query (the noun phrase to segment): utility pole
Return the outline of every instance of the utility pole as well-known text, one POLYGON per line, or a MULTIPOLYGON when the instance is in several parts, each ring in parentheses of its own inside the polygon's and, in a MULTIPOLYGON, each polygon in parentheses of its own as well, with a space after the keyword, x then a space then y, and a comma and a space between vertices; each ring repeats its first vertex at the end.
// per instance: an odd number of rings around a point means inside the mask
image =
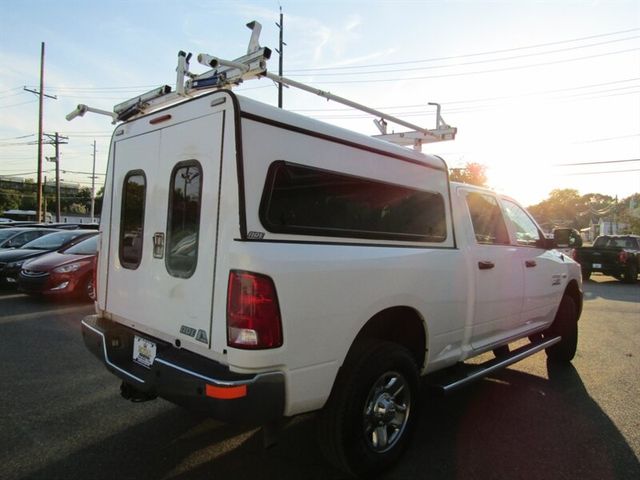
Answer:
MULTIPOLYGON (((283 42, 283 17, 282 8, 280 5, 280 12, 279 23, 276 23, 276 26, 279 27, 279 49, 275 49, 279 55, 279 77, 283 77, 283 48, 287 44, 283 42)), ((278 107, 281 108, 283 107, 283 83, 278 81, 278 107)))
POLYGON ((48 144, 53 144, 55 148, 55 158, 47 157, 47 160, 50 161, 55 162, 56 166, 56 222, 61 222, 60 191, 60 186, 59 163, 60 165, 59 146, 61 144, 67 144, 68 137, 61 136, 57 131, 54 135, 46 134, 43 135, 49 137, 48 144))
POLYGON ((45 43, 41 42, 41 54, 40 77, 39 91, 31 90, 24 87, 25 90, 38 95, 39 97, 38 145, 37 185, 37 217, 38 221, 42 221, 42 141, 43 119, 43 97, 45 96, 50 98, 57 99, 57 97, 43 94, 44 84, 44 69, 45 47, 45 43))
POLYGON ((94 219, 95 197, 95 178, 96 178, 95 174, 96 152, 96 140, 94 140, 93 145, 93 164, 91 180, 92 180, 91 195, 91 207, 90 211, 91 223, 94 223, 94 219))

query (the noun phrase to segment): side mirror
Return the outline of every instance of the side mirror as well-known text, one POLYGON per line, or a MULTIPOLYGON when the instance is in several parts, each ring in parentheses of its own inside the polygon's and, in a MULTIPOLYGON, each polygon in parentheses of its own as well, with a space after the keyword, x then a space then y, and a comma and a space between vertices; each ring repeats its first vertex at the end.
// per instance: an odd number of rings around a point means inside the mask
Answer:
POLYGON ((558 248, 577 248, 582 246, 582 239, 578 231, 574 229, 568 228, 558 228, 553 230, 553 238, 555 241, 558 248))

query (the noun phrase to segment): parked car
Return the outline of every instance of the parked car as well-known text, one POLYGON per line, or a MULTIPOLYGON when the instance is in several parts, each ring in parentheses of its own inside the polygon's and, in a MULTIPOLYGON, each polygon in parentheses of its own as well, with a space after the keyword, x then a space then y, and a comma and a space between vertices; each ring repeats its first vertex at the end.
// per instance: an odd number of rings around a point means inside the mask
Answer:
POLYGON ((18 276, 18 289, 28 294, 40 294, 50 296, 73 296, 84 297, 94 299, 94 273, 97 255, 98 235, 92 235, 64 249, 46 254, 25 263, 18 276))
POLYGON ((0 249, 13 248, 18 248, 29 242, 47 234, 57 232, 58 230, 51 228, 26 228, 21 227, 15 228, 0 229, 0 249))
POLYGON ((25 225, 25 227, 34 228, 52 228, 60 230, 69 230, 82 229, 99 230, 99 224, 97 223, 58 223, 53 223, 49 222, 47 223, 36 223, 25 225))
POLYGON ((70 231, 60 231, 46 235, 27 243, 20 248, 12 249, 8 249, 0 252, 0 285, 16 285, 18 274, 22 268, 25 261, 38 257, 50 252, 63 249, 84 239, 89 236, 98 234, 93 230, 72 230, 70 231))
POLYGON ((597 272, 614 277, 627 283, 636 283, 640 269, 640 236, 634 235, 604 235, 596 238, 592 247, 584 247, 575 249, 575 258, 581 265, 583 280, 588 280, 593 272, 597 272))

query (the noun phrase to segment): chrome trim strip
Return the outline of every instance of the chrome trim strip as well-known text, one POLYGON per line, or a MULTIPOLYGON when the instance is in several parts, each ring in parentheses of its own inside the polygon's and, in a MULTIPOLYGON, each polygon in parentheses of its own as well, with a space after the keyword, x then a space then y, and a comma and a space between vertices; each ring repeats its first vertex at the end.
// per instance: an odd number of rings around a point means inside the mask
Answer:
POLYGON ((545 341, 530 348, 516 355, 509 357, 486 368, 477 371, 465 377, 450 384, 442 386, 442 391, 446 393, 473 381, 483 377, 495 371, 508 366, 519 361, 544 349, 561 341, 561 337, 559 336, 545 341))
POLYGON ((81 322, 84 326, 100 336, 102 339, 103 352, 104 356, 104 361, 110 366, 116 370, 137 381, 140 383, 145 384, 144 380, 141 379, 134 375, 119 367, 114 364, 109 360, 106 348, 106 340, 104 334, 100 331, 89 325, 83 319, 81 322))
POLYGON ((195 377, 210 383, 226 387, 246 385, 254 383, 261 378, 271 376, 284 376, 282 372, 271 372, 258 374, 251 379, 236 381, 226 381, 212 378, 192 371, 169 362, 161 358, 156 358, 155 361, 164 365, 195 377))

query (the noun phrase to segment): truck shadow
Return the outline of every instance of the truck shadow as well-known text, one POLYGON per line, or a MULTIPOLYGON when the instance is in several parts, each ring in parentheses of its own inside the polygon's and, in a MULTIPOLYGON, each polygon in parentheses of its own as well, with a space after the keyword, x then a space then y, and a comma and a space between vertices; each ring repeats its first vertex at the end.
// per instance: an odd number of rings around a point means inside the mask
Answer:
MULTIPOLYGON (((572 366, 558 367, 548 363, 548 379, 509 369, 447 397, 438 397, 426 394, 422 402, 423 412, 408 451, 396 467, 379 476, 386 479, 541 479, 576 478, 598 480, 640 478, 640 463, 618 429, 586 391, 578 373, 572 366)), ((262 436, 259 430, 226 425, 191 414, 179 408, 169 407, 144 421, 83 448, 44 467, 29 478, 156 479, 183 479, 225 478, 244 479, 338 479, 346 477, 325 463, 316 445, 314 415, 307 415, 294 419, 285 429, 278 444, 267 451, 262 448, 262 436)), ((146 407, 120 403, 124 409, 146 407)), ((104 418, 94 427, 100 429, 104 418)))
POLYGON ((586 302, 600 298, 610 300, 629 302, 636 303, 640 302, 640 282, 633 284, 628 284, 615 279, 612 277, 596 276, 598 281, 590 280, 583 282, 584 298, 586 302))

